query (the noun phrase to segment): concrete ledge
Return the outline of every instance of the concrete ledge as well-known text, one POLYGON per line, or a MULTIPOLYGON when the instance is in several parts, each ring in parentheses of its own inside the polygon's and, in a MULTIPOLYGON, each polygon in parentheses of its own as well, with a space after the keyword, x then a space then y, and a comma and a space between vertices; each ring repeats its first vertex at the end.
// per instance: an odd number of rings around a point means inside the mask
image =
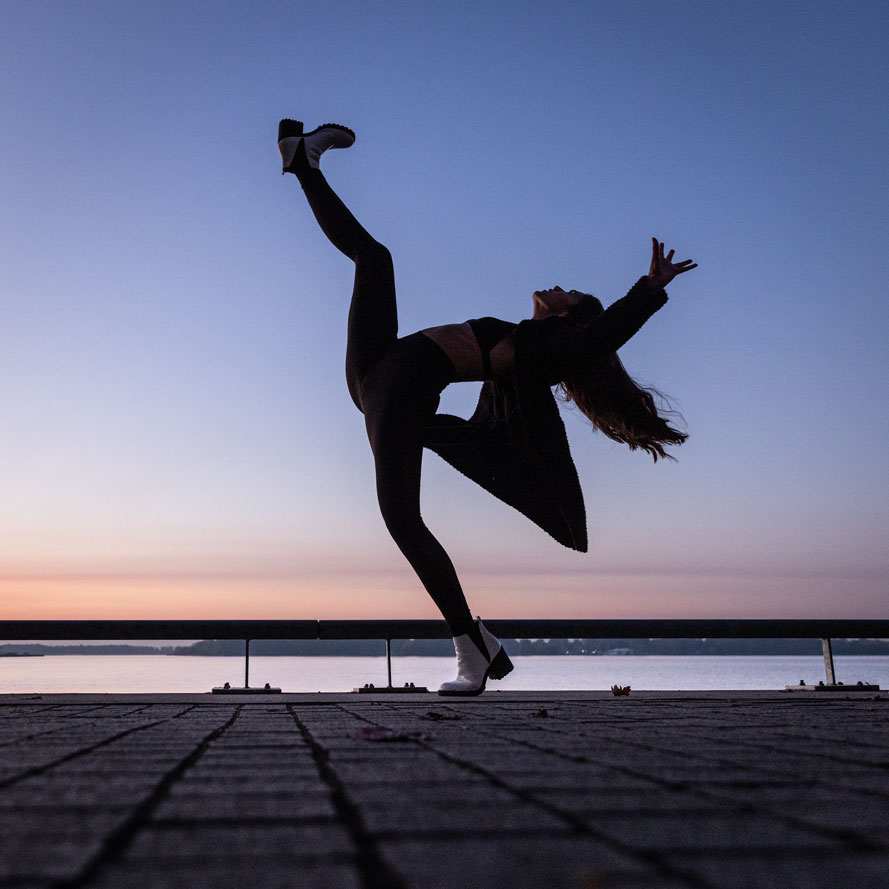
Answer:
MULTIPOLYGON (((418 703, 441 704, 449 702, 432 691, 424 693, 400 693, 396 698, 387 693, 313 692, 266 694, 214 694, 208 693, 32 693, 0 694, 0 705, 38 701, 44 703, 185 703, 214 705, 233 702, 238 704, 261 703, 286 703, 312 704, 355 703, 358 699, 365 701, 413 704, 418 703)), ((630 696, 620 700, 738 701, 786 700, 791 697, 801 701, 815 696, 786 690, 664 690, 650 691, 634 689, 630 696)), ((615 697, 609 690, 503 691, 489 690, 477 698, 449 699, 451 704, 470 705, 500 702, 612 701, 615 697)), ((848 692, 833 692, 831 698, 861 698, 861 693, 854 692, 854 686, 849 686, 848 692)), ((880 696, 889 701, 889 690, 868 693, 869 697, 880 696)))

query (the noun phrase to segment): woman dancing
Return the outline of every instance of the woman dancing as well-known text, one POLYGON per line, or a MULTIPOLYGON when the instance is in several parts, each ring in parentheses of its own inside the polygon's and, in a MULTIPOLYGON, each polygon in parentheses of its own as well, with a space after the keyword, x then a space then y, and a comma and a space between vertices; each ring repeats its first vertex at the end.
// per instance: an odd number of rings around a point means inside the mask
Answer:
POLYGON ((665 446, 681 444, 687 437, 659 416, 652 392, 637 386, 625 371, 615 352, 668 300, 663 288, 677 275, 697 267, 691 260, 673 263, 673 249, 665 257, 663 244, 653 239, 650 271, 606 311, 594 296, 557 287, 533 293, 533 318, 517 324, 488 317, 426 329, 399 339, 392 258, 388 250, 367 233, 330 187, 319 169, 319 158, 328 149, 350 147, 356 138, 349 128, 328 123, 305 134, 300 121, 281 120, 278 139, 284 172, 295 173, 322 232, 356 267, 348 324, 346 375, 350 396, 363 414, 375 464, 378 501, 386 527, 444 617, 453 636, 457 659, 457 677, 439 688, 439 695, 479 695, 489 679, 501 679, 514 668, 500 643, 470 611, 451 559, 424 523, 419 509, 422 451, 427 446, 487 490, 527 516, 562 544, 585 553, 587 545, 584 503, 552 387, 557 386, 607 437, 665 458, 665 446), (484 381, 478 407, 469 421, 436 413, 442 389, 455 381, 484 381))

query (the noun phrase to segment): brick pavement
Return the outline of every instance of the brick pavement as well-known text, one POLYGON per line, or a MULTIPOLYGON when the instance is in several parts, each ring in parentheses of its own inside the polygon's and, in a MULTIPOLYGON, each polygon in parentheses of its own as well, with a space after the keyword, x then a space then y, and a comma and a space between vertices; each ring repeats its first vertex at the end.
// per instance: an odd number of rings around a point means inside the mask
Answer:
POLYGON ((847 887, 885 889, 889 880, 889 696, 731 692, 636 693, 625 699, 599 693, 489 693, 476 700, 446 700, 433 696, 284 695, 235 699, 209 695, 131 696, 0 695, 0 887, 12 889, 202 889, 304 889, 395 889, 564 887, 568 889, 742 889, 847 887))

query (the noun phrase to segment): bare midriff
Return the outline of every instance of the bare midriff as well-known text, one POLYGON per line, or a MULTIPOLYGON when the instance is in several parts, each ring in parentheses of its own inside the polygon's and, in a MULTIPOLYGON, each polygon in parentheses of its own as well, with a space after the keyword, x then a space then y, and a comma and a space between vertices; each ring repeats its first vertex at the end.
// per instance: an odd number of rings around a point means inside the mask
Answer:
MULTIPOLYGON (((480 347, 468 322, 460 324, 450 324, 425 329, 420 332, 433 340, 446 354, 454 367, 458 381, 477 381, 483 379, 483 365, 480 347)), ((495 378, 508 375, 512 368, 513 352, 512 336, 507 336, 490 351, 492 373, 495 378)))

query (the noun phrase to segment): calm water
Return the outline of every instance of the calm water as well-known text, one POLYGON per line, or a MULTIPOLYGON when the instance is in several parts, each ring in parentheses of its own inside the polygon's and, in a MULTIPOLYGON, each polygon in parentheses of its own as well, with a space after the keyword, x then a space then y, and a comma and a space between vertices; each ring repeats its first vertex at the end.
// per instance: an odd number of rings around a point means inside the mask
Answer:
MULTIPOLYGON (((506 690, 607 690, 612 684, 629 685, 638 690, 738 690, 781 689, 802 679, 811 684, 825 678, 823 660, 817 656, 760 657, 744 656, 539 656, 514 658, 516 669, 504 681, 492 683, 492 688, 506 690)), ((244 686, 244 659, 239 657, 66 655, 23 658, 0 657, 0 693, 69 692, 205 692, 228 681, 234 686, 244 686)), ((250 685, 255 686, 267 683, 292 692, 346 691, 366 683, 385 685, 387 681, 385 657, 250 657, 250 685)), ((393 685, 409 682, 435 690, 441 682, 454 678, 454 658, 404 657, 393 659, 393 685)), ((883 690, 889 688, 889 657, 835 657, 837 679, 849 685, 859 681, 878 683, 883 690)))

